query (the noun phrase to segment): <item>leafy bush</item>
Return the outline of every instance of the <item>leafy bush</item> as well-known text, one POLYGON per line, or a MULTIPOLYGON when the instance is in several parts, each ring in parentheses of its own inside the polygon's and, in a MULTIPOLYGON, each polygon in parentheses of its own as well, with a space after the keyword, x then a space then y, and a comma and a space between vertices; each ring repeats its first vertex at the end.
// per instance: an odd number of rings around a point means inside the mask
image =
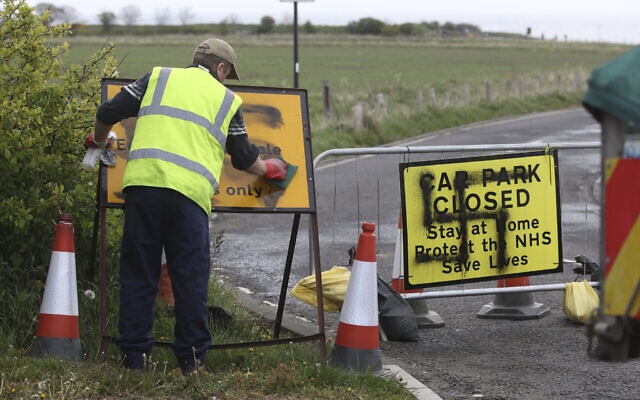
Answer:
POLYGON ((347 32, 351 34, 370 35, 379 35, 383 33, 383 28, 385 27, 385 23, 375 18, 368 17, 366 18, 362 18, 357 21, 353 21, 348 24, 347 28, 347 32))
POLYGON ((57 222, 60 212, 72 214, 74 219, 76 256, 79 277, 90 275, 93 269, 90 263, 93 221, 96 209, 96 175, 82 170, 79 165, 85 152, 81 143, 93 126, 93 117, 100 100, 101 77, 111 76, 115 69, 115 61, 111 56, 114 45, 106 45, 94 54, 82 65, 65 66, 63 60, 69 46, 59 39, 70 34, 70 25, 47 26, 48 13, 37 17, 24 0, 4 0, 0 15, 0 137, 0 240, 0 333, 13 338, 20 343, 32 335, 51 254, 55 231, 53 222, 57 222))
POLYGON ((265 16, 261 18, 261 22, 257 29, 256 28, 256 33, 261 34, 269 33, 272 32, 275 25, 275 21, 272 17, 268 16, 265 16))

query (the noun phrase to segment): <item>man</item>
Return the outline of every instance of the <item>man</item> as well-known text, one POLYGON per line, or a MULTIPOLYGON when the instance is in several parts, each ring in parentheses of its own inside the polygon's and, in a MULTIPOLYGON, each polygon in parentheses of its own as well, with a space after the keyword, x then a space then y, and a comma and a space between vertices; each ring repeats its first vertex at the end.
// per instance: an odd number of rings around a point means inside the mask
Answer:
POLYGON ((175 340, 171 347, 184 374, 203 365, 211 339, 207 324, 207 292, 210 273, 209 215, 211 211, 211 199, 220 177, 225 151, 230 154, 233 167, 267 179, 283 181, 286 177, 287 164, 279 159, 262 160, 258 155, 258 148, 249 142, 240 107, 242 100, 222 84, 226 79, 239 79, 235 53, 232 47, 223 40, 213 38, 200 43, 193 54, 192 64, 185 68, 169 68, 157 67, 135 82, 124 86, 118 94, 98 108, 93 132, 85 140, 85 147, 106 147, 109 130, 116 123, 128 117, 138 116, 122 186, 125 197, 125 216, 120 264, 120 307, 118 328, 121 335, 116 341, 122 351, 124 367, 131 369, 142 369, 151 352, 154 341, 152 336, 153 312, 161 269, 161 255, 164 247, 175 299, 175 340))

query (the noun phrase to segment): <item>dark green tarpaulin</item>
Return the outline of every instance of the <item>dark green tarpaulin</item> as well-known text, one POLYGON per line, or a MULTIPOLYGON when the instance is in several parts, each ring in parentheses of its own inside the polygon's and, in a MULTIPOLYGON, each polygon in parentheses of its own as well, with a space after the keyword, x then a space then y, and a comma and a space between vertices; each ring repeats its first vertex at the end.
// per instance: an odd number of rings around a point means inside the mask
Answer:
POLYGON ((600 122, 604 111, 634 126, 640 126, 640 47, 637 47, 606 64, 594 69, 588 81, 588 90, 583 99, 583 106, 600 122))

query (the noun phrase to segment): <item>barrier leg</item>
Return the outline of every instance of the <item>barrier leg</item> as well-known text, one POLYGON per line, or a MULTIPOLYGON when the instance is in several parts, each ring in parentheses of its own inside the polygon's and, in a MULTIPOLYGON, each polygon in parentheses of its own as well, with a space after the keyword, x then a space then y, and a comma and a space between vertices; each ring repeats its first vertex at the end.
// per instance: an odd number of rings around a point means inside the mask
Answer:
MULTIPOLYGON (((520 293, 500 293, 495 295, 494 301, 483 306, 476 315, 479 318, 522 320, 542 318, 550 312, 550 308, 541 303, 534 302, 532 292, 522 292, 520 293)), ((529 286, 529 277, 521 277, 519 278, 512 278, 502 279, 498 281, 498 287, 529 286)))

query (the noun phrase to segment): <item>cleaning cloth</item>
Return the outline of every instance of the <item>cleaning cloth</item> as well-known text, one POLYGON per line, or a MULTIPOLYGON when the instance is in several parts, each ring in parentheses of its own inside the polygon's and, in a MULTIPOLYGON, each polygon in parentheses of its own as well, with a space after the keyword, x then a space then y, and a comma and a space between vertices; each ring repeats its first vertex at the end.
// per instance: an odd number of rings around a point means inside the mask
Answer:
POLYGON ((286 176, 284 180, 282 181, 269 180, 271 183, 283 189, 285 189, 291 181, 298 168, 296 165, 291 164, 287 162, 281 157, 278 158, 287 164, 286 176))

